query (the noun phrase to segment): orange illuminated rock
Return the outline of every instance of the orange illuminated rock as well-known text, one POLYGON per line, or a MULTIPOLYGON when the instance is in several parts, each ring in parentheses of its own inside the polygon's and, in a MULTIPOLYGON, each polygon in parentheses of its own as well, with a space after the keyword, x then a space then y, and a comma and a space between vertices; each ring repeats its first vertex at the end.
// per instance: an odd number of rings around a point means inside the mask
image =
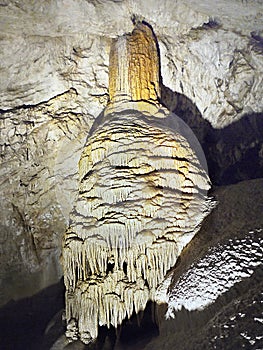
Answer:
POLYGON ((113 42, 110 53, 109 76, 109 89, 110 101, 114 103, 114 102, 122 100, 133 101, 149 101, 156 102, 160 96, 159 81, 159 59, 156 40, 151 28, 147 25, 141 23, 137 25, 132 33, 118 38, 113 42))

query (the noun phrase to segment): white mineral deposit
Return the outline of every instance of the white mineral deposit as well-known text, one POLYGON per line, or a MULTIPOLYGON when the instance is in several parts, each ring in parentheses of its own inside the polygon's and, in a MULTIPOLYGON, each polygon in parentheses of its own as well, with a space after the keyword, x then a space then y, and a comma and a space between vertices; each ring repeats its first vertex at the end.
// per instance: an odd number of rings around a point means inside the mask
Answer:
POLYGON ((155 292, 170 268, 174 266, 181 251, 198 230, 202 219, 208 214, 211 204, 206 195, 210 185, 209 178, 198 157, 204 162, 202 151, 198 144, 196 149, 191 148, 190 143, 197 142, 186 124, 159 104, 158 100, 159 88, 159 59, 157 49, 157 43, 151 28, 147 24, 138 23, 131 34, 124 35, 114 41, 111 50, 109 80, 109 88, 110 100, 100 124, 96 126, 88 138, 79 162, 79 194, 70 217, 71 222, 64 238, 63 255, 64 277, 66 288, 66 300, 67 336, 72 339, 80 338, 86 344, 97 337, 99 324, 117 327, 126 317, 130 318, 133 313, 144 309, 149 300, 155 300, 155 292), (188 140, 182 134, 190 136, 188 140))

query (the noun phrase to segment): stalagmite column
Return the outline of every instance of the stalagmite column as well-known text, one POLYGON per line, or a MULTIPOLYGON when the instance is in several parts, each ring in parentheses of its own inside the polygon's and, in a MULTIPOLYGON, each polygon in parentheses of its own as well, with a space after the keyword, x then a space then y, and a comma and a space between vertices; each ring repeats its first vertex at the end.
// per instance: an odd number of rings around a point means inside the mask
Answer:
POLYGON ((133 32, 114 41, 111 48, 109 70, 109 93, 111 103, 122 101, 141 101, 156 102, 160 96, 159 79, 159 59, 156 42, 155 38, 151 29, 146 25, 141 23, 136 26, 133 32))
POLYGON ((71 215, 70 225, 64 237, 63 250, 64 277, 66 289, 66 302, 67 336, 72 339, 80 338, 86 344, 97 337, 99 325, 116 326, 134 313, 144 309, 148 300, 154 300, 156 289, 164 279, 166 273, 175 263, 180 252, 197 231, 202 220, 209 211, 209 202, 206 195, 209 185, 209 179, 204 168, 204 159, 200 146, 189 128, 177 117, 171 114, 159 104, 159 61, 156 40, 149 26, 141 23, 137 25, 132 33, 119 38, 113 42, 110 58, 110 100, 100 124, 93 127, 85 146, 79 164, 79 194, 71 215))

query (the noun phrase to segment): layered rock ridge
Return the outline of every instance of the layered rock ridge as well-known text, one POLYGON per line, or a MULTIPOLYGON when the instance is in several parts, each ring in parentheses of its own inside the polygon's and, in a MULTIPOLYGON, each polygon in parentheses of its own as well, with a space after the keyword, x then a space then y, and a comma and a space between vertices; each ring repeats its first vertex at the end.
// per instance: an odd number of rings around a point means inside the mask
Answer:
POLYGON ((112 45, 110 57, 109 91, 110 99, 102 117, 95 123, 86 142, 79 164, 79 192, 71 216, 70 225, 64 236, 63 251, 64 278, 66 289, 66 302, 67 336, 72 339, 80 338, 84 343, 88 343, 97 337, 99 324, 117 327, 125 318, 129 318, 133 313, 144 309, 149 300, 155 300, 155 292, 169 270, 175 263, 181 251, 198 230, 203 219, 210 212, 211 203, 207 196, 210 183, 202 150, 192 132, 184 122, 160 105, 159 100, 159 59, 156 39, 150 27, 144 23, 138 23, 132 33, 117 38, 112 45))

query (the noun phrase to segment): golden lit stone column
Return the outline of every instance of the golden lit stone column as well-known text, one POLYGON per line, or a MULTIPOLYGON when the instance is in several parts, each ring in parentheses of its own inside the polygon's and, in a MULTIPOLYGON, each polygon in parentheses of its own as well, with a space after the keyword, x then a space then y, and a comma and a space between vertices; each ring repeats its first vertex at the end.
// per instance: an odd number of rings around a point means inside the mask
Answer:
POLYGON ((143 102, 151 103, 157 105, 160 96, 159 77, 159 58, 157 45, 155 37, 150 27, 142 23, 138 23, 132 33, 120 37, 114 40, 111 47, 109 69, 109 93, 110 101, 108 107, 111 113, 116 107, 120 108, 121 103, 130 102, 135 103, 132 108, 140 110, 147 108, 143 102))

